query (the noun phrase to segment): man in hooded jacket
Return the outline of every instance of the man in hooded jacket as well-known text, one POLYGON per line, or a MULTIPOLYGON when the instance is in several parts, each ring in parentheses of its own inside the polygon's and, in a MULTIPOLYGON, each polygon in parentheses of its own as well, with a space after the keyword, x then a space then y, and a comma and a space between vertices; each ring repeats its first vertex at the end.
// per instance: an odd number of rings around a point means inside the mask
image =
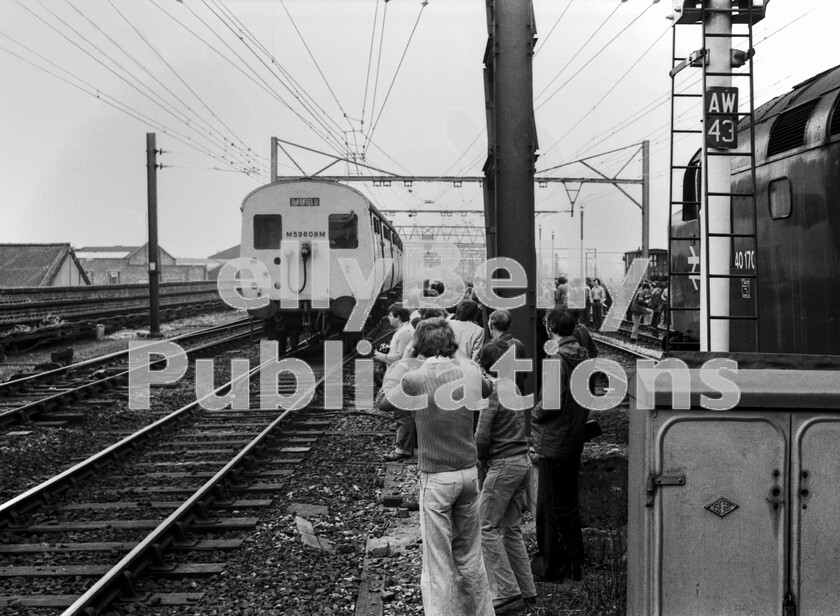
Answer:
MULTIPOLYGON (((538 551, 532 559, 531 566, 535 579, 573 584, 582 579, 583 545, 578 496, 578 478, 588 410, 580 406, 572 395, 570 377, 574 368, 589 356, 574 337, 575 319, 571 312, 555 309, 547 314, 545 321, 547 333, 557 346, 545 361, 559 361, 559 381, 546 378, 541 399, 531 413, 533 447, 537 456, 538 474, 536 533, 538 551)), ((549 369, 549 375, 557 373, 549 369)))

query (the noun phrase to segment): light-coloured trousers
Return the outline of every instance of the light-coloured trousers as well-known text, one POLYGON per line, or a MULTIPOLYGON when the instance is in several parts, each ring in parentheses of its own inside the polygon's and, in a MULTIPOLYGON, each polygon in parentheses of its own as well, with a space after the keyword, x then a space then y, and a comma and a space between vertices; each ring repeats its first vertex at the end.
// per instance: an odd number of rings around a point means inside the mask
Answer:
POLYGON ((421 589, 425 616, 495 616, 482 554, 478 501, 479 492, 476 466, 467 469, 434 473, 420 472, 420 525, 423 552, 421 580, 421 589))
POLYGON ((647 308, 645 313, 639 313, 633 312, 631 314, 633 325, 631 332, 631 339, 636 339, 638 336, 638 330, 641 324, 643 324, 646 317, 653 314, 653 310, 647 308))
POLYGON ((505 599, 520 594, 524 597, 534 597, 536 592, 525 542, 522 534, 521 521, 526 489, 531 463, 527 453, 490 461, 479 501, 479 510, 481 518, 482 550, 491 594, 494 599, 505 599))

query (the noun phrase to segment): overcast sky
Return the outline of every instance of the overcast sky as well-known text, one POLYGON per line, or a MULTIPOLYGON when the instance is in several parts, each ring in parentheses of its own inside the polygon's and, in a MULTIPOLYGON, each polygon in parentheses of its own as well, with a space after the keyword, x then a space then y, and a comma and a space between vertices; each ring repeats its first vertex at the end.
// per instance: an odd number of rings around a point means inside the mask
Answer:
MULTIPOLYGON (((239 243, 240 207, 244 195, 267 181, 270 136, 334 155, 364 154, 367 163, 391 172, 418 175, 480 175, 486 152, 482 59, 487 39, 485 3, 479 0, 187 0, 0 0, 0 61, 3 146, 0 156, 0 196, 3 206, 0 242, 70 242, 76 247, 119 244, 137 245, 147 241, 145 133, 155 132, 165 168, 157 175, 161 246, 178 257, 202 257, 239 243)), ((651 5, 651 0, 533 0, 539 38, 534 63, 534 92, 541 153, 538 170, 621 148, 629 149, 588 161, 608 175, 626 165, 621 177, 641 177, 640 158, 629 159, 634 145, 649 138, 652 151, 652 247, 666 246, 671 28, 671 1, 651 5)), ((756 26, 755 92, 758 104, 784 92, 807 77, 840 63, 840 50, 835 41, 840 5, 836 0, 770 0, 765 21, 756 26)), ((586 206, 585 245, 603 255, 635 248, 641 243, 639 209, 617 190, 591 184, 581 188, 577 203, 586 206)), ((395 182, 389 189, 359 185, 380 208, 482 209, 481 191, 477 185, 414 184, 410 189, 395 182)), ((557 248, 580 228, 577 212, 538 217, 544 242, 555 232, 557 248)), ((535 188, 538 209, 569 210, 569 199, 561 184, 535 188)), ((481 216, 440 215, 395 216, 395 223, 481 224, 481 216)), ((329 159, 290 147, 288 151, 308 174, 329 163, 329 159)), ((551 173, 576 177, 586 171, 578 164, 551 173)), ((681 40, 690 50, 701 47, 688 28, 681 40)), ((281 153, 280 174, 300 173, 281 153)), ((336 173, 359 173, 356 168, 337 165, 336 173)), ((639 188, 627 190, 640 199, 639 188)))

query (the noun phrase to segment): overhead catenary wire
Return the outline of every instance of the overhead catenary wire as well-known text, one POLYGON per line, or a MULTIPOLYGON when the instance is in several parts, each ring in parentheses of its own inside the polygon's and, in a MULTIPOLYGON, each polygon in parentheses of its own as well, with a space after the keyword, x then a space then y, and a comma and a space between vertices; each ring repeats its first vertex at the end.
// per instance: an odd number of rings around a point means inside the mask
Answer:
POLYGON ((621 4, 617 4, 615 8, 582 45, 578 49, 572 57, 551 80, 534 98, 535 101, 544 94, 566 69, 577 57, 600 31, 616 13, 621 6, 621 4))
POLYGON ((280 4, 286 13, 308 54, 323 80, 344 118, 348 118, 347 114, 329 82, 315 57, 293 18, 286 5, 284 0, 280 0, 280 4))
POLYGON ((374 46, 375 42, 376 27, 378 18, 378 12, 379 4, 378 0, 374 0, 374 4, 375 8, 373 24, 371 30, 371 38, 368 59, 368 64, 366 72, 365 87, 362 102, 362 107, 360 124, 363 129, 364 125, 364 121, 371 73, 374 46))
MULTIPOLYGON (((380 29, 379 46, 377 56, 376 70, 371 104, 371 120, 368 124, 373 125, 373 114, 375 113, 376 99, 378 89, 378 85, 380 73, 384 38, 388 9, 388 4, 386 1, 383 11, 383 15, 380 29)), ((363 146, 363 155, 366 148, 363 146)), ((364 115, 362 118, 362 122, 364 122, 364 115)))
MULTIPOLYGON (((575 158, 590 151, 601 144, 608 139, 634 124, 653 111, 657 108, 667 103, 670 99, 670 91, 666 91, 651 102, 617 123, 612 127, 600 133, 591 139, 589 144, 575 152, 571 158, 575 158)), ((756 47, 811 13, 815 9, 810 9, 789 22, 787 22, 777 29, 766 35, 761 40, 753 42, 756 47)), ((696 84, 699 79, 698 77, 694 83, 696 84)))
MULTIPOLYGON (((16 0, 18 4, 37 19, 118 78, 145 98, 180 122, 186 123, 182 114, 176 109, 133 75, 122 67, 100 48, 58 16, 51 10, 43 5, 39 0, 34 1, 71 31, 135 80, 152 93, 150 94, 146 92, 91 52, 36 12, 31 8, 16 0)), ((212 138, 197 131, 197 135, 210 143, 212 147, 218 147, 218 144, 214 143, 212 138)), ((184 138, 192 139, 188 135, 184 138)))
POLYGON ((668 33, 671 28, 666 28, 651 44, 619 78, 613 82, 612 86, 594 103, 584 115, 575 121, 569 131, 542 152, 545 155, 564 139, 576 128, 582 125, 583 121, 593 113, 621 83, 631 72, 659 42, 668 33))
MULTIPOLYGON (((296 96, 306 100, 306 105, 310 106, 307 110, 314 114, 313 108, 322 114, 322 118, 332 124, 336 131, 342 132, 343 129, 306 90, 282 64, 278 62, 276 57, 250 30, 231 10, 218 0, 211 0, 221 13, 225 15, 236 28, 227 27, 247 46, 243 37, 248 38, 260 52, 264 54, 271 65, 270 67, 263 63, 266 68, 276 67, 288 82, 287 89, 296 96)), ((206 5, 208 0, 204 0, 206 5)))
POLYGON ((383 102, 367 136, 367 140, 365 149, 372 139, 373 135, 389 99, 391 93, 412 41, 415 33, 426 6, 427 6, 427 1, 421 2, 421 7, 405 46, 390 84, 383 102))
MULTIPOLYGON (((74 10, 97 31, 101 34, 161 87, 164 91, 168 93, 186 109, 187 113, 181 112, 182 120, 189 126, 193 126, 192 117, 204 124, 209 135, 209 139, 214 141, 219 140, 223 149, 227 148, 225 137, 218 129, 194 112, 192 108, 158 78, 154 74, 151 70, 136 58, 119 43, 82 11, 67 0, 67 4, 74 10)), ((245 150, 239 149, 235 143, 231 143, 232 148, 238 151, 238 160, 244 164, 256 164, 252 156, 245 150)), ((163 96, 157 95, 163 100, 163 96)), ((125 20, 124 15, 120 14, 125 20)), ((174 110, 176 107, 171 105, 174 110)), ((129 25, 133 27, 130 21, 129 25)))
MULTIPOLYGON (((556 95, 598 57, 613 43, 624 33, 638 21, 653 5, 648 5, 645 9, 615 35, 604 45, 586 62, 570 77, 562 84, 550 95, 537 105, 535 111, 543 106, 556 95)), ((616 12, 614 11, 610 16, 616 12)))
MULTIPOLYGON (((269 65, 262 58, 245 40, 244 36, 238 33, 233 25, 222 17, 221 13, 211 7, 206 0, 204 4, 213 15, 217 17, 240 41, 257 59, 268 71, 311 116, 316 123, 320 125, 332 141, 332 146, 338 153, 342 152, 342 138, 332 127, 328 126, 326 120, 332 120, 327 115, 316 113, 311 107, 309 101, 304 101, 302 96, 272 70, 271 65, 275 67, 276 63, 269 65)), ((257 75, 259 74, 238 54, 234 51, 226 41, 190 8, 189 10, 229 48, 244 63, 257 75)), ((282 101, 289 109, 293 110, 292 106, 281 97, 282 101)))
MULTIPOLYGON (((357 133, 364 135, 363 120, 359 121, 361 125, 360 129, 356 130, 351 122, 352 118, 346 111, 332 88, 293 17, 284 4, 283 7, 302 43, 334 99, 349 127, 349 131, 343 130, 339 125, 324 109, 295 79, 291 74, 276 58, 248 29, 233 13, 217 0, 209 0, 235 24, 240 40, 247 45, 242 35, 246 37, 270 60, 271 64, 279 70, 291 85, 283 85, 314 115, 313 107, 319 111, 323 119, 335 126, 336 130, 341 131, 342 137, 339 137, 348 158, 355 158, 352 153, 360 150, 357 138, 357 133), (353 147, 347 137, 348 132, 352 134, 353 147), (304 99, 310 102, 305 104, 304 99)), ((367 138, 365 144, 361 148, 360 159, 365 160, 366 152, 371 144, 381 150, 373 141, 367 138)), ((389 156, 383 152, 390 161, 397 162, 389 156)), ((352 163, 347 163, 348 171, 352 163)), ((230 24, 225 24, 232 30, 230 24)), ((251 52, 257 55, 252 48, 251 52)), ((221 20, 221 15, 216 14, 221 20)), ((263 66, 269 67, 263 62, 263 66)))
MULTIPOLYGON (((331 122, 343 135, 342 141, 346 156, 351 159, 355 159, 354 152, 361 152, 361 147, 358 141, 358 133, 363 133, 364 120, 356 120, 346 112, 324 74, 290 12, 284 5, 285 10, 303 45, 322 77, 348 125, 349 131, 341 128, 317 102, 293 77, 258 40, 254 35, 249 33, 248 29, 227 9, 227 13, 238 23, 241 28, 272 62, 294 86, 298 91, 323 113, 325 118, 331 122), (358 131, 353 125, 353 121, 361 123, 358 131), (352 141, 347 137, 348 133, 352 136, 352 141)), ((347 164, 347 171, 349 174, 351 163, 347 164)), ((363 161, 365 157, 363 152, 360 157, 363 161)), ((218 4, 217 0, 212 1, 218 4)), ((393 161, 392 157, 387 158, 393 161)))
POLYGON ((301 122, 330 147, 340 153, 340 147, 336 146, 335 141, 331 142, 329 136, 322 133, 311 121, 304 117, 295 109, 260 75, 217 33, 204 20, 188 7, 193 16, 221 41, 224 46, 240 61, 242 65, 236 63, 180 19, 152 0, 148 0, 152 5, 166 15, 199 41, 248 79, 292 112, 301 122), (245 70, 244 66, 250 70, 245 70))
POLYGON ((574 0, 570 0, 564 9, 561 14, 555 22, 549 32, 546 36, 542 41, 538 48, 534 52, 534 58, 540 52, 545 45, 570 8, 574 0))
POLYGON ((53 62, 4 33, 0 32, 0 36, 4 37, 70 77, 70 79, 54 72, 1 45, 0 49, 31 66, 97 99, 145 125, 152 127, 200 153, 215 159, 227 165, 244 174, 254 176, 259 175, 259 171, 255 169, 236 167, 232 161, 227 160, 203 146, 194 142, 186 135, 150 117, 138 110, 122 102, 74 74, 59 66, 53 62))
MULTIPOLYGON (((620 7, 619 3, 615 8, 592 34, 583 45, 580 46, 577 51, 567 63, 543 89, 535 98, 535 100, 545 92, 562 74, 565 70, 584 49, 615 14, 620 7)), ((462 155, 458 159, 455 164, 466 156, 471 147, 486 130, 487 129, 483 129, 469 145, 462 155)), ((571 5, 573 0, 570 0, 569 4, 565 8, 552 29, 552 32, 571 5)), ((477 155, 468 166, 468 168, 474 167, 480 159, 482 155, 477 155)), ((641 17, 647 9, 644 9, 641 14, 634 19, 631 23, 626 26, 622 32, 632 25, 635 21, 641 17)), ((606 48, 605 46, 594 55, 584 66, 586 66, 606 48)), ((564 87, 569 80, 561 86, 548 98, 545 102, 555 95, 558 91, 564 87)), ((534 109, 535 111, 541 107, 542 103, 534 109)), ((570 80, 580 72, 579 70, 570 80)), ((547 150, 542 151, 543 156, 547 150)), ((608 46, 612 41, 606 44, 608 46)), ((541 44, 540 49, 543 48, 541 44)), ((615 40, 615 36, 613 40, 615 40)))
POLYGON ((148 39, 134 24, 114 3, 113 0, 107 0, 112 7, 155 55, 206 110, 228 133, 234 139, 257 159, 266 160, 266 157, 261 155, 250 147, 244 140, 235 133, 231 127, 220 118, 207 103, 168 61, 148 39))

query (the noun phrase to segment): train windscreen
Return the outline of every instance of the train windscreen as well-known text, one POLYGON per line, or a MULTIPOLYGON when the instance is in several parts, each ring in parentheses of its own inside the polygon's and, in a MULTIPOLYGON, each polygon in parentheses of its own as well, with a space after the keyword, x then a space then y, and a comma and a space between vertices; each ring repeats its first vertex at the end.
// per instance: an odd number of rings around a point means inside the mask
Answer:
POLYGON ((330 214, 328 221, 329 244, 331 249, 354 249, 358 247, 358 238, 357 225, 358 217, 354 212, 347 214, 330 214))
POLYGON ((279 249, 282 237, 282 216, 275 214, 256 214, 253 219, 254 249, 279 249))

